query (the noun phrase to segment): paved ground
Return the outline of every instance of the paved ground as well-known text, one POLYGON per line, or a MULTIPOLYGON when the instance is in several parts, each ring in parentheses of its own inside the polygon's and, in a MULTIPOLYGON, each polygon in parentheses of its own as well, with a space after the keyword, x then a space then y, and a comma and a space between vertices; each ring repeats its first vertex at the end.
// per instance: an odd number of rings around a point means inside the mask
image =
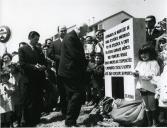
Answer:
MULTIPOLYGON (((62 119, 61 112, 50 112, 49 114, 41 117, 41 122, 36 126, 39 127, 64 127, 64 120, 62 119)), ((80 127, 85 127, 85 126, 83 122, 85 119, 86 118, 88 117, 88 112, 84 112, 83 107, 82 107, 79 118, 78 117, 77 123, 78 123, 80 127)))
MULTIPOLYGON (((36 126, 39 127, 46 127, 44 128, 49 127, 65 127, 64 124, 64 120, 62 119, 61 112, 50 112, 50 113, 46 115, 41 117, 41 122, 36 126)), ((85 106, 83 106, 81 110, 80 115, 78 118, 77 123, 78 123, 80 127, 86 127, 85 123, 84 122, 85 119, 89 117, 88 116, 90 112, 91 111, 85 111, 85 106)), ((167 127, 167 122, 164 124, 158 125, 161 127, 167 127)), ((92 126, 91 124, 91 127, 101 127, 98 125, 94 125, 92 126)), ((93 118, 93 121, 97 120, 93 118)), ((116 127, 115 125, 111 127, 116 127)), ((120 126, 118 127, 122 127, 124 126, 120 126)))

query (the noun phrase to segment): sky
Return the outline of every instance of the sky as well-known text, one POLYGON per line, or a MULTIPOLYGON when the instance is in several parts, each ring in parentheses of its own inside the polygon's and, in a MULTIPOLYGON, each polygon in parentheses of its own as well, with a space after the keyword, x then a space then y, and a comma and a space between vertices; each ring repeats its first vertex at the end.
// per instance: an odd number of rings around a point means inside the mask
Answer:
POLYGON ((23 41, 28 42, 27 36, 30 31, 34 30, 39 32, 41 36, 40 37, 40 43, 44 43, 45 39, 52 36, 57 33, 57 27, 60 25, 65 25, 68 27, 84 22, 91 24, 103 19, 104 18, 114 14, 122 10, 137 18, 144 18, 148 15, 156 15, 157 21, 161 20, 167 16, 167 10, 166 6, 167 4, 167 0, 0 0, 0 25, 6 25, 10 27, 12 34, 10 40, 4 45, 0 43, 0 55, 2 55, 4 51, 4 47, 6 46, 9 52, 12 52, 18 49, 18 44, 23 41))

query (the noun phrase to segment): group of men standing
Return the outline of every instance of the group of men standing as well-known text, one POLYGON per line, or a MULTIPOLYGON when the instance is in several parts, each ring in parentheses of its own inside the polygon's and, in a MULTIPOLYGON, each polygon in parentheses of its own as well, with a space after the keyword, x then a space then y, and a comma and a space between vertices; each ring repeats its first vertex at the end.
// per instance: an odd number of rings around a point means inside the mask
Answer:
MULTIPOLYGON (((75 30, 72 31, 67 34, 67 28, 64 26, 60 27, 59 34, 59 38, 55 41, 51 43, 47 53, 47 57, 55 62, 55 65, 57 81, 58 92, 60 96, 60 107, 62 115, 65 120, 65 125, 69 127, 76 125, 76 121, 79 115, 81 107, 84 102, 85 94, 85 90, 86 85, 85 84, 86 69, 88 63, 85 57, 84 49, 83 44, 81 40, 84 35, 86 35, 88 25, 82 24, 81 26, 77 26, 75 30)), ((26 108, 25 114, 27 119, 28 126, 33 126, 39 122, 40 118, 42 102, 42 89, 46 87, 45 76, 45 71, 47 68, 47 61, 41 49, 37 47, 38 41, 40 36, 38 32, 34 31, 30 32, 28 37, 29 41, 29 44, 24 46, 19 49, 19 58, 20 64, 24 70, 25 74, 29 81, 28 86, 29 98, 27 98, 29 103, 26 108)), ((154 45, 151 35, 156 35, 155 29, 151 31, 147 30, 146 35, 148 40, 154 45)), ((148 19, 148 28, 154 28, 155 22, 154 17, 147 17, 146 24, 148 19), (154 23, 150 23, 150 18, 151 20, 154 23)))
MULTIPOLYGON (((87 64, 87 60, 86 62, 82 41, 81 43, 80 38, 86 34, 87 30, 87 26, 88 25, 84 24, 76 27, 76 29, 66 34, 67 30, 66 27, 62 27, 59 32, 60 36, 55 42, 52 42, 48 56, 48 57, 56 62, 56 67, 57 83, 58 89, 60 96, 60 100, 62 115, 65 119, 65 126, 71 127, 76 125, 76 121, 79 115, 80 111, 84 98, 84 78, 86 70, 87 64)), ((43 53, 41 49, 37 47, 37 44, 40 36, 37 31, 30 32, 28 37, 29 41, 29 44, 19 48, 19 62, 24 71, 25 75, 28 79, 28 86, 27 90, 29 98, 25 113, 26 117, 27 126, 33 126, 40 122, 40 118, 42 102, 42 88, 44 88, 46 83, 45 80, 45 71, 47 68, 47 62, 43 53)))

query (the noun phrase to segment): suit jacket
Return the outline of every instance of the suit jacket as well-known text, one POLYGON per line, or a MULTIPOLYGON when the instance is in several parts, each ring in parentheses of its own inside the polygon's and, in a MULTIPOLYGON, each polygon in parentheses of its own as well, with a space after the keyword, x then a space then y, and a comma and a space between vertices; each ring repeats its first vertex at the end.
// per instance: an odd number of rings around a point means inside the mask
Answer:
POLYGON ((59 63, 60 61, 61 49, 62 43, 60 39, 58 39, 51 44, 50 53, 48 55, 49 58, 55 61, 56 61, 56 71, 58 72, 59 63))
POLYGON ((40 49, 36 47, 33 51, 32 48, 28 45, 24 46, 19 49, 19 62, 24 71, 26 76, 28 77, 30 81, 39 79, 43 79, 45 75, 44 76, 44 72, 40 71, 35 68, 35 66, 37 63, 43 65, 47 66, 46 65, 46 61, 43 53, 41 49, 40 49))
POLYGON ((2 69, 3 60, 1 59, 0 59, 0 72, 2 69))
POLYGON ((152 41, 156 39, 154 38, 157 38, 163 34, 164 33, 160 31, 155 28, 154 27, 152 34, 149 34, 148 29, 146 29, 146 40, 148 41, 152 41))
POLYGON ((72 31, 66 35, 62 43, 61 52, 60 62, 58 72, 59 75, 68 78, 81 78, 85 75, 87 63, 85 57, 83 46, 77 35, 75 31, 72 31))

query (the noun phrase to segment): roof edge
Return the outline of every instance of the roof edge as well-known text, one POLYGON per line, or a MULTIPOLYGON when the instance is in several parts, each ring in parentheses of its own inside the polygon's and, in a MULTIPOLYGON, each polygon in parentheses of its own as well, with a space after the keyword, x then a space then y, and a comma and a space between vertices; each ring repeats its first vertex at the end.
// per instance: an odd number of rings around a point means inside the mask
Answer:
POLYGON ((122 11, 116 13, 105 18, 89 26, 90 27, 95 25, 103 21, 115 16, 116 15, 120 13, 124 13, 129 16, 133 18, 135 18, 133 16, 122 10, 122 11))

